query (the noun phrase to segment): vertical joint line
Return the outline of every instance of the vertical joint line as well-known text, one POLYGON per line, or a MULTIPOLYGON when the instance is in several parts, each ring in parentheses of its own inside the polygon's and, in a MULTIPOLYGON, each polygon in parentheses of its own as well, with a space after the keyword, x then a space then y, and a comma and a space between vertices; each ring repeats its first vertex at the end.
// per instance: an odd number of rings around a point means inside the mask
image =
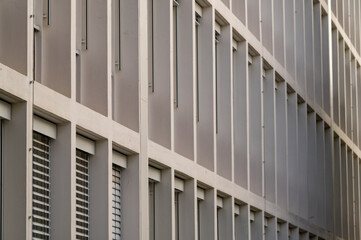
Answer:
POLYGON ((176 88, 176 106, 178 109, 178 102, 179 98, 178 91, 178 8, 176 4, 175 9, 175 30, 174 28, 175 34, 175 55, 176 53, 175 62, 176 60, 175 67, 176 68, 175 71, 176 71, 175 75, 176 81, 175 80, 176 88))
POLYGON ((86 10, 85 8, 86 16, 86 21, 85 26, 86 24, 85 28, 86 28, 85 30, 86 34, 85 39, 86 51, 88 48, 88 0, 84 0, 86 1, 86 8, 85 6, 86 10))
POLYGON ((118 0, 118 55, 119 53, 118 60, 118 69, 121 70, 121 0, 118 0))
POLYGON ((199 102, 199 22, 199 14, 198 16, 196 12, 196 16, 195 18, 196 24, 195 28, 196 32, 196 92, 197 114, 197 121, 198 123, 200 118, 199 115, 199 107, 200 109, 199 102))

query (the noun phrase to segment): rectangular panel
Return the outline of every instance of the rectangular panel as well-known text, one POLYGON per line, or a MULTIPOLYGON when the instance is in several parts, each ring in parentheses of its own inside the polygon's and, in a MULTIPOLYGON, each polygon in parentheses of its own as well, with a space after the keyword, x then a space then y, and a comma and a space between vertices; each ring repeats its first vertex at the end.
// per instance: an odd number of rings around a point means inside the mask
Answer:
POLYGON ((112 55, 113 63, 115 63, 115 56, 120 54, 119 58, 121 61, 121 71, 118 65, 112 64, 112 72, 113 76, 112 83, 112 103, 113 119, 119 123, 137 132, 139 131, 139 67, 139 48, 138 44, 139 40, 138 29, 139 20, 138 5, 138 1, 125 1, 117 0, 112 2, 113 11, 117 10, 117 15, 114 11, 113 23, 113 29, 116 28, 120 35, 116 35, 116 31, 113 30, 113 38, 117 38, 121 42, 119 50, 113 44, 112 49, 112 55), (116 6, 119 6, 118 1, 120 4, 120 9, 116 9, 116 6), (120 18, 116 19, 118 14, 120 14, 120 18))
MULTIPOLYGON (((314 77, 314 71, 320 71, 316 67, 314 63, 314 57, 319 59, 319 56, 313 56, 320 52, 319 48, 315 53, 316 46, 320 45, 320 42, 316 42, 317 38, 314 40, 314 33, 316 34, 315 36, 319 35, 319 20, 316 15, 314 18, 314 11, 317 12, 317 7, 319 8, 320 4, 313 5, 313 1, 309 0, 305 1, 305 43, 306 49, 305 47, 306 60, 305 64, 306 66, 306 75, 307 93, 311 98, 315 98, 315 80, 319 81, 321 80, 314 77)), ((318 90, 322 90, 317 88, 316 88, 318 90)))
POLYGON ((339 49, 338 47, 339 53, 339 88, 340 114, 340 127, 345 133, 346 131, 346 105, 345 101, 346 97, 345 96, 346 92, 345 90, 346 86, 345 81, 345 43, 342 39, 339 42, 339 49))
POLYGON ((313 52, 314 56, 314 69, 315 91, 315 99, 318 104, 322 107, 323 103, 322 104, 323 89, 322 68, 322 59, 323 55, 322 50, 322 44, 323 38, 322 40, 321 23, 321 16, 322 12, 321 5, 322 4, 318 3, 316 4, 315 4, 313 9, 314 23, 313 33, 314 43, 314 48, 313 52))
POLYGON ((0 2, 0 14, 1 18, 0 25, 0 32, 5 34, 0 34, 0 63, 1 63, 21 73, 22 74, 27 75, 27 57, 28 30, 27 32, 28 24, 28 16, 27 12, 28 6, 28 2, 21 0, 4 0, 0 2))
POLYGON ((253 63, 248 65, 248 73, 249 95, 249 153, 250 173, 250 190, 260 196, 262 195, 263 179, 262 173, 263 173, 263 152, 262 135, 263 129, 262 122, 263 124, 262 115, 262 98, 261 94, 262 80, 261 74, 262 70, 262 64, 260 56, 253 56, 253 63))
POLYGON ((248 27, 249 29, 257 39, 260 39, 260 0, 247 0, 247 14, 246 14, 248 18, 248 27))
POLYGON ((123 168, 127 168, 127 156, 114 150, 112 152, 112 160, 114 164, 123 168))
POLYGON ((274 19, 274 45, 275 57, 282 66, 284 66, 285 62, 284 58, 285 56, 285 24, 284 15, 285 17, 284 9, 285 5, 283 0, 274 0, 274 9, 273 7, 274 15, 273 13, 274 19))
POLYGON ((296 29, 295 37, 296 35, 295 41, 295 45, 296 67, 296 79, 297 81, 304 90, 305 86, 305 45, 304 47, 305 41, 304 16, 304 1, 294 1, 295 7, 295 31, 296 29))
POLYGON ((148 8, 149 18, 148 26, 149 42, 149 60, 148 71, 149 69, 148 78, 151 85, 148 89, 148 96, 149 138, 153 141, 167 148, 171 149, 171 107, 173 107, 173 99, 171 99, 171 82, 170 80, 173 74, 170 70, 171 66, 171 10, 174 2, 167 0, 148 0, 149 2, 148 8))
POLYGON ((275 203, 276 197, 276 152, 275 154, 276 143, 275 122, 276 118, 275 113, 276 109, 275 102, 275 74, 274 70, 270 69, 270 70, 265 71, 265 77, 263 77, 263 101, 264 133, 264 188, 264 192, 267 200, 275 203))
POLYGON ((247 43, 245 41, 238 43, 237 51, 233 51, 233 117, 234 127, 233 125, 234 143, 234 175, 235 183, 247 189, 248 187, 248 170, 247 148, 248 144, 247 139, 248 139, 247 134, 248 130, 247 123, 247 111, 248 107, 247 92, 247 85, 248 87, 247 79, 248 63, 247 59, 248 51, 247 43))
POLYGON ((174 151, 190 159, 194 159, 194 105, 195 101, 194 90, 194 83, 196 56, 194 53, 195 49, 194 37, 195 27, 194 10, 192 10, 192 1, 180 1, 177 7, 177 32, 176 36, 177 46, 177 65, 178 82, 177 84, 178 88, 177 92, 178 96, 177 101, 177 105, 174 109, 174 151))
POLYGON ((308 217, 310 222, 317 224, 317 197, 318 189, 316 184, 318 179, 319 174, 317 170, 317 155, 316 138, 317 140, 316 131, 316 113, 308 111, 312 111, 308 106, 307 121, 307 182, 308 190, 307 194, 308 202, 308 217))
POLYGON ((82 135, 77 134, 76 137, 76 148, 85 152, 89 154, 95 155, 95 142, 87 138, 82 136, 82 135))
POLYGON ((341 149, 340 140, 337 136, 334 139, 334 163, 335 161, 334 168, 334 190, 335 208, 334 206, 335 212, 335 231, 336 235, 341 237, 342 235, 342 184, 341 180, 342 176, 341 177, 342 172, 341 163, 341 149))
POLYGON ((339 48, 338 33, 336 29, 332 30, 332 63, 333 67, 332 76, 333 80, 332 85, 333 90, 332 94, 333 110, 333 118, 336 124, 340 126, 340 112, 339 114, 340 109, 339 94, 340 94, 339 89, 339 51, 338 46, 339 48))
MULTIPOLYGON (((321 40, 322 48, 322 64, 323 70, 322 68, 323 84, 323 107, 326 113, 330 115, 331 113, 331 105, 330 103, 331 99, 330 90, 331 92, 330 83, 330 58, 329 43, 330 45, 328 34, 329 30, 328 19, 328 15, 322 13, 322 42, 321 40)), ((333 51, 332 54, 337 54, 337 51, 333 51)), ((333 65, 333 68, 336 68, 336 65, 333 65)))
POLYGON ((287 171, 288 173, 287 164, 287 103, 287 97, 286 82, 281 81, 276 83, 276 111, 275 115, 276 119, 276 162, 277 170, 276 168, 277 176, 277 196, 276 194, 277 201, 277 205, 283 208, 287 208, 287 198, 288 200, 287 191, 287 171))
POLYGON ((305 121, 304 110, 301 114, 300 111, 304 109, 304 105, 301 109, 300 105, 297 105, 297 93, 288 93, 287 98, 287 150, 287 171, 279 174, 285 174, 287 179, 288 191, 288 202, 289 210, 294 213, 297 214, 299 210, 299 204, 304 201, 300 201, 298 195, 302 196, 302 193, 297 186, 297 182, 300 181, 298 172, 302 172, 302 168, 298 166, 298 157, 303 156, 298 154, 297 143, 303 143, 298 146, 305 146, 306 143, 301 141, 303 140, 296 134, 301 126, 304 127, 306 126, 302 125, 305 121), (300 121, 301 117, 303 121, 300 121))
POLYGON ((93 0, 82 0, 82 9, 78 8, 77 11, 77 15, 81 15, 82 24, 78 24, 77 32, 83 32, 81 39, 76 40, 82 42, 76 44, 81 46, 80 52, 81 58, 81 85, 80 83, 81 92, 80 103, 106 116, 108 113, 108 80, 107 67, 108 63, 107 58, 107 50, 108 46, 107 35, 107 6, 106 2, 93 0), (98 96, 95 99, 94 96, 98 96))
POLYGON ((71 97, 71 60, 73 56, 71 52, 71 1, 69 0, 59 1, 43 0, 39 2, 44 3, 44 8, 41 13, 41 27, 40 31, 41 43, 41 83, 54 90, 68 97, 71 97))
POLYGON ((232 119, 231 106, 232 96, 231 92, 232 86, 231 76, 232 32, 231 26, 227 25, 225 26, 221 26, 218 38, 219 41, 216 40, 216 70, 216 110, 217 150, 217 173, 227 179, 232 180, 232 137, 231 133, 232 131, 232 119))
POLYGON ((295 22, 294 13, 295 9, 294 6, 294 2, 293 0, 291 1, 285 1, 285 28, 286 60, 286 68, 288 72, 291 76, 295 77, 295 22))
POLYGON ((214 154, 215 120, 215 108, 214 104, 215 96, 214 55, 214 26, 215 14, 212 7, 203 8, 203 14, 200 20, 200 24, 196 26, 196 33, 195 31, 196 43, 197 68, 196 87, 197 85, 196 93, 198 106, 197 111, 197 163, 211 170, 213 170, 215 166, 214 161, 215 157, 214 154))
POLYGON ((342 192, 341 191, 342 200, 341 198, 342 204, 342 237, 346 239, 348 239, 349 234, 348 229, 349 225, 348 218, 348 185, 347 178, 348 180, 347 161, 347 146, 342 141, 341 146, 341 172, 342 192))
POLYGON ((0 119, 12 120, 11 119, 11 104, 8 103, 4 101, 0 100, 0 119))
POLYGON ((53 123, 46 120, 35 115, 33 118, 33 130, 44 135, 53 139, 56 139, 56 125, 53 123))
MULTIPOLYGON (((261 0, 262 26, 262 43, 265 48, 272 54, 273 54, 273 22, 273 11, 272 13, 273 7, 273 1, 265 0, 261 0)), ((278 10, 281 11, 281 10, 282 9, 278 10)))

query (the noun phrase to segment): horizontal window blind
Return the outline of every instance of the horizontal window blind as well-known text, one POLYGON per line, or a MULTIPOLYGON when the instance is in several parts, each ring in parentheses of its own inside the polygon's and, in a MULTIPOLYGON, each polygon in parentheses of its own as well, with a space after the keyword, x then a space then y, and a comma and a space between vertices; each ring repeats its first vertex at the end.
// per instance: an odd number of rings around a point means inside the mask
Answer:
MULTIPOLYGON (((4 231, 3 230, 4 215, 3 203, 3 180, 3 121, 0 117, 0 238, 1 240, 4 239, 3 234, 4 231)), ((0 110, 0 115, 1 113, 1 108, 0 110)), ((1 102, 0 105, 1 107, 1 102)))
POLYGON ((89 156, 87 153, 77 149, 76 154, 76 239, 81 240, 89 240, 89 167, 89 156))
POLYGON ((50 156, 49 158, 50 144, 49 146, 50 141, 49 137, 43 135, 35 132, 33 134, 33 170, 32 183, 33 195, 32 210, 33 220, 32 233, 33 239, 50 239, 50 156))
POLYGON ((113 164, 112 171, 112 239, 115 240, 120 240, 121 238, 121 167, 115 164, 113 164))

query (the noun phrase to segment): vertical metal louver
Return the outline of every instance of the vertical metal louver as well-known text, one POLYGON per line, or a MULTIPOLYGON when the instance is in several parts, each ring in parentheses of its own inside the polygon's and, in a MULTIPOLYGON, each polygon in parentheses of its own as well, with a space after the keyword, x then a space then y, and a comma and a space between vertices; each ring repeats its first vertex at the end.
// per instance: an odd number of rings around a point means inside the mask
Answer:
POLYGON ((112 171, 112 239, 115 240, 120 240, 121 238, 121 167, 115 164, 113 164, 112 171))
POLYGON ((33 220, 32 233, 33 239, 50 239, 50 160, 49 156, 50 146, 50 138, 43 135, 36 132, 33 133, 33 172, 32 183, 33 195, 32 210, 33 220))
POLYGON ((89 240, 89 167, 89 156, 87 153, 77 149, 76 152, 76 239, 81 240, 89 240))

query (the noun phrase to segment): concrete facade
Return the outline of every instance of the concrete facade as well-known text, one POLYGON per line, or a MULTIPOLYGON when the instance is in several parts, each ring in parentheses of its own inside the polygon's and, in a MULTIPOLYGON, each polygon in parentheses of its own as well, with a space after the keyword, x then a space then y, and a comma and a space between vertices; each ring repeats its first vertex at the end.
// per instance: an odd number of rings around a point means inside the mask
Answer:
POLYGON ((0 35, 1 203, 0 240, 50 239, 197 240, 244 240, 361 239, 361 3, 357 0, 109 0, 1 0, 0 5, 0 35))

